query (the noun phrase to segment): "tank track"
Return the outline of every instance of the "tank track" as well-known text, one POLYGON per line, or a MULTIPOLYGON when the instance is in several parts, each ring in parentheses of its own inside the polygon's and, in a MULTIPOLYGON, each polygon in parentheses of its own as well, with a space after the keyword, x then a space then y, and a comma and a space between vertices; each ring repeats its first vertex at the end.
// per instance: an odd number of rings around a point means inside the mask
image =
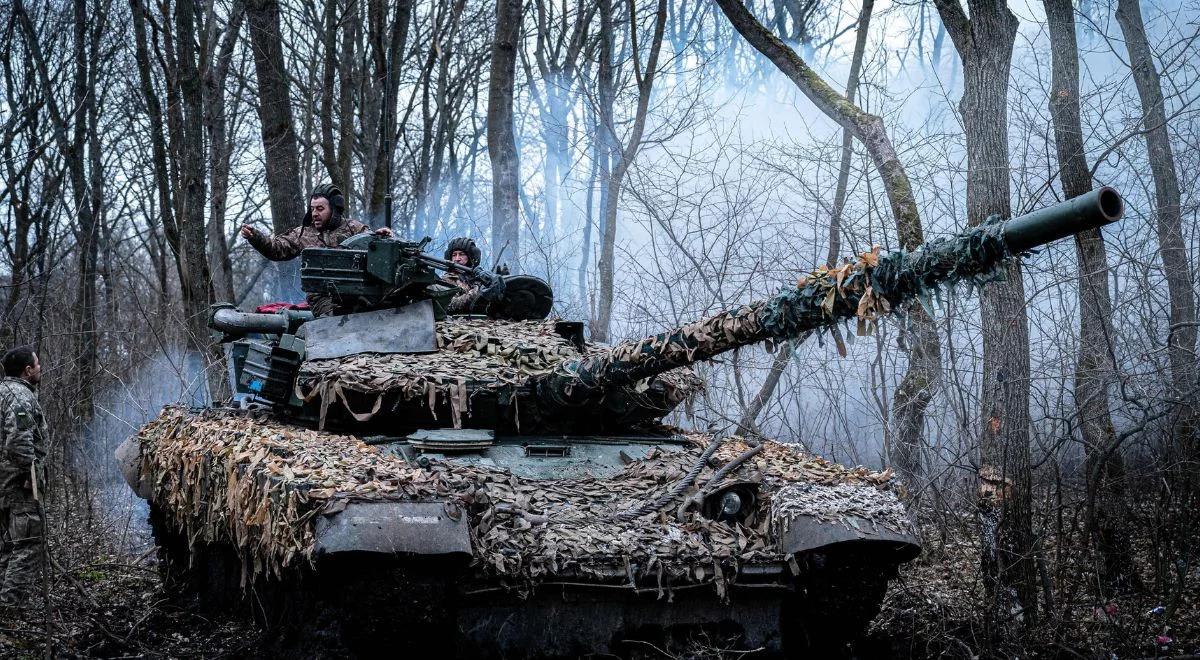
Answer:
POLYGON ((562 658, 597 652, 623 658, 661 657, 658 648, 682 658, 716 648, 758 650, 746 657, 852 657, 853 646, 880 608, 888 582, 897 569, 868 550, 838 547, 799 558, 801 573, 793 589, 734 588, 729 603, 722 603, 710 589, 680 591, 660 600, 657 595, 555 584, 542 585, 526 597, 495 588, 491 596, 463 595, 470 571, 466 562, 432 559, 404 562, 376 555, 336 555, 322 558, 315 569, 296 570, 287 580, 259 579, 247 591, 241 588, 241 565, 230 547, 218 545, 197 546, 190 553, 184 536, 171 528, 162 513, 151 506, 151 522, 165 579, 195 599, 201 610, 251 618, 265 628, 263 654, 302 658, 369 657, 414 653, 467 658, 562 658))

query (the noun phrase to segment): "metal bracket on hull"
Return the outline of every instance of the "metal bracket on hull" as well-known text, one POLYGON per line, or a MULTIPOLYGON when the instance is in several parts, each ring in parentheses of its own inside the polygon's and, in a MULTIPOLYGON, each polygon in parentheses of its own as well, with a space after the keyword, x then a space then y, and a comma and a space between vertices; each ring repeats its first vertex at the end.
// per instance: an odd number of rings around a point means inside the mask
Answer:
POLYGON ((456 520, 447 514, 445 504, 441 502, 354 502, 338 513, 318 518, 316 528, 316 553, 363 552, 390 554, 405 553, 422 555, 471 554, 467 515, 460 515, 456 520))
POLYGON ((425 353, 437 351, 437 347, 432 303, 427 299, 403 307, 319 318, 302 325, 308 359, 322 359, 343 357, 360 353, 425 353))
POLYGON ((138 435, 134 435, 128 438, 119 445, 114 454, 123 477, 129 486, 134 490, 136 495, 143 499, 148 499, 152 493, 152 485, 146 480, 141 478, 139 466, 140 462, 140 447, 138 435))
POLYGON ((894 531, 865 518, 854 516, 846 516, 835 522, 824 521, 814 517, 801 515, 791 520, 780 539, 780 549, 789 555, 841 543, 852 543, 864 547, 871 545, 884 550, 890 546, 896 553, 897 563, 909 561, 921 553, 919 542, 912 534, 894 531))

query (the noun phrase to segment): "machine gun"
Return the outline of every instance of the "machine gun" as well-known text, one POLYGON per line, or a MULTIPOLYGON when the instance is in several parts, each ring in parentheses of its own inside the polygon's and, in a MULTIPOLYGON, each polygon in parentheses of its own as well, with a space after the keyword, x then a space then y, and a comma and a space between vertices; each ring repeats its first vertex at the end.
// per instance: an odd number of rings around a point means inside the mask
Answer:
POLYGON ((226 303, 211 306, 209 324, 220 342, 230 343, 235 392, 253 393, 276 402, 294 401, 292 384, 300 364, 307 359, 331 358, 360 353, 423 353, 437 350, 434 323, 446 316, 450 301, 461 289, 441 281, 435 270, 452 271, 484 285, 499 293, 485 308, 488 318, 507 320, 532 320, 546 318, 554 304, 552 290, 541 278, 525 275, 508 276, 458 264, 425 253, 430 237, 417 242, 382 238, 371 234, 360 234, 349 238, 336 248, 305 248, 301 253, 301 287, 305 292, 330 295, 336 303, 335 316, 315 319, 309 311, 288 310, 272 313, 243 312, 226 303))
POLYGON ((417 242, 381 238, 370 234, 360 234, 344 241, 338 248, 306 248, 301 255, 301 288, 306 292, 333 296, 343 314, 389 308, 397 308, 427 299, 433 302, 435 317, 440 319, 446 312, 450 299, 461 291, 440 281, 434 269, 455 272, 492 290, 496 295, 487 312, 490 317, 510 320, 544 318, 553 306, 553 296, 549 286, 538 278, 526 275, 506 276, 480 268, 472 268, 426 254, 424 250, 431 240, 428 236, 417 242))

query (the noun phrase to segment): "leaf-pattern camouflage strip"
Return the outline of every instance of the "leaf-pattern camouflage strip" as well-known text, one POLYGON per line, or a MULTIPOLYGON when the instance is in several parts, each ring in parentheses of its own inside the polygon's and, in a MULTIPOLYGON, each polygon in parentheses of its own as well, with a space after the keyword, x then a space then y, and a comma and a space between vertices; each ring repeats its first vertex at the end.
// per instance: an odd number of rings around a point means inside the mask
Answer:
MULTIPOLYGON (((425 354, 364 354, 328 360, 313 360, 303 363, 298 379, 298 395, 305 400, 319 399, 325 408, 334 403, 346 405, 346 391, 377 395, 397 394, 407 400, 426 400, 431 410, 440 401, 449 403, 453 414, 452 425, 459 427, 470 404, 470 390, 526 386, 535 377, 551 373, 565 361, 576 359, 583 355, 575 345, 555 332, 556 320, 534 321, 504 321, 452 318, 436 323, 438 352, 425 354)), ((700 380, 687 369, 661 375, 660 380, 677 391, 680 399, 702 387, 700 380)), ((604 352, 608 348, 599 344, 585 344, 588 354, 604 352)), ((370 417, 361 411, 355 411, 362 421, 370 417)))
MULTIPOLYGON (((686 451, 656 451, 611 478, 538 481, 518 478, 506 470, 465 465, 451 460, 435 461, 424 470, 353 437, 293 427, 258 414, 223 411, 190 412, 180 407, 169 407, 140 431, 141 475, 153 485, 152 499, 192 541, 230 541, 241 554, 248 574, 272 574, 313 557, 315 518, 350 501, 403 500, 440 500, 470 516, 470 528, 477 569, 482 576, 521 581, 566 577, 601 577, 629 573, 635 580, 669 580, 673 583, 736 579, 736 567, 747 563, 784 561, 771 532, 784 516, 836 512, 835 520, 856 515, 900 531, 910 524, 894 492, 890 474, 845 467, 797 451, 794 447, 766 440, 764 449, 725 478, 759 483, 763 497, 754 516, 743 526, 718 523, 692 513, 678 520, 672 507, 630 520, 618 520, 618 514, 656 499, 693 466, 712 436, 691 433, 686 451)), ((745 451, 748 445, 734 436, 721 445, 695 484, 705 486, 716 470, 745 451)))

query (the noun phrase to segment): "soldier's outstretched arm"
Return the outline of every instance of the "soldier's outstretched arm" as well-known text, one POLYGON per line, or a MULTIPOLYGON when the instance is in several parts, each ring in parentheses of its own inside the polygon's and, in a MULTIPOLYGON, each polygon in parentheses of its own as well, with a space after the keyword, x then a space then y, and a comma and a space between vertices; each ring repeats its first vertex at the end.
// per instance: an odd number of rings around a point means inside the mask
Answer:
POLYGON ((248 225, 243 225, 241 233, 248 243, 269 260, 276 261, 286 261, 297 257, 303 248, 299 239, 304 227, 296 227, 278 235, 268 235, 248 225))

